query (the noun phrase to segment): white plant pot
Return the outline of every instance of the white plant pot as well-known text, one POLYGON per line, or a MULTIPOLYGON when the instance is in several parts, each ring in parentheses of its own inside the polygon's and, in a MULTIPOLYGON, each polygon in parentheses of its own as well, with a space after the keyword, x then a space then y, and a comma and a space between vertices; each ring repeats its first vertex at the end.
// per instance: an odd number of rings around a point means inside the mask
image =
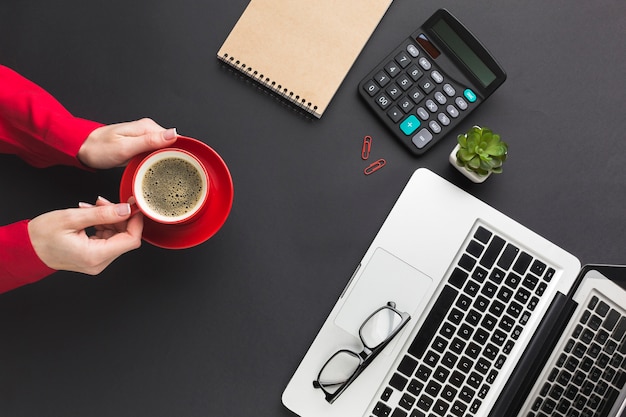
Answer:
POLYGON ((464 175, 468 178, 475 183, 482 183, 491 175, 491 171, 488 175, 479 175, 472 171, 470 171, 464 167, 457 164, 457 159, 456 155, 460 145, 457 144, 450 154, 449 157, 449 162, 458 170, 464 175))

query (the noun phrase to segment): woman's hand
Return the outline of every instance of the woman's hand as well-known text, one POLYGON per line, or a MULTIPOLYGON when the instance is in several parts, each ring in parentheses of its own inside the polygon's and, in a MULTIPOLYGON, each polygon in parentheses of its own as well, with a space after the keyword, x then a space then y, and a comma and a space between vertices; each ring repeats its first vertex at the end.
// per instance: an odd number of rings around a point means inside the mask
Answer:
POLYGON ((136 121, 107 125, 97 128, 90 134, 81 147, 78 153, 78 159, 86 166, 96 169, 105 169, 124 165, 133 157, 138 154, 172 145, 177 137, 176 129, 165 129, 149 118, 145 118, 136 121))
POLYGON ((121 254, 140 247, 143 228, 143 217, 139 212, 131 217, 130 203, 114 204, 102 198, 98 198, 96 205, 81 203, 78 208, 53 211, 36 217, 29 222, 28 229, 32 245, 41 260, 51 269, 73 271, 93 275, 99 274, 121 254), (96 232, 89 237, 86 229, 93 227, 96 232))

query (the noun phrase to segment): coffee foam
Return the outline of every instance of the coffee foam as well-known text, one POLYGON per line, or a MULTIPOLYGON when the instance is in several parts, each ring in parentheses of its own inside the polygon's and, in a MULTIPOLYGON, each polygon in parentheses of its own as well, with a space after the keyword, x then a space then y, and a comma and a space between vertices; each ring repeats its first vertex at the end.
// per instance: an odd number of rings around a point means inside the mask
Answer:
POLYGON ((171 217, 176 217, 184 215, 195 207, 202 196, 203 186, 201 175, 193 165, 185 160, 175 157, 160 160, 146 170, 142 183, 142 191, 143 197, 150 209, 162 216, 171 217))

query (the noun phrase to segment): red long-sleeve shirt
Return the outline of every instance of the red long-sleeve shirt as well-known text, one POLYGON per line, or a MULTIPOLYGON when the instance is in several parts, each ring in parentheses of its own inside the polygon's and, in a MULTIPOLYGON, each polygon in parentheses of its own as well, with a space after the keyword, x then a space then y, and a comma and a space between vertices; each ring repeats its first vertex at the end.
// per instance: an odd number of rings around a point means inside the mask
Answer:
MULTIPOLYGON (((92 131, 102 125, 95 122, 75 117, 47 92, 37 85, 8 68, 0 65, 0 153, 16 154, 34 167, 45 167, 53 165, 69 165, 85 168, 76 157, 80 147, 92 131)), ((0 228, 0 293, 40 280, 54 272, 41 261, 33 249, 28 232, 28 220, 24 220, 0 228)))

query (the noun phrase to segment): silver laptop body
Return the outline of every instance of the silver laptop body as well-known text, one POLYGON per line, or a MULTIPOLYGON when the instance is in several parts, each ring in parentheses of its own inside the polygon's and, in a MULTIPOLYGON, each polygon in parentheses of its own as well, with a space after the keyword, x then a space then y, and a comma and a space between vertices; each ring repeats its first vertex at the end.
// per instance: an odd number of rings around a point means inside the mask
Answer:
MULTIPOLYGON (((581 265, 575 257, 493 208, 426 169, 418 169, 412 176, 355 271, 285 389, 282 399, 285 406, 301 417, 350 417, 489 416, 494 410, 507 410, 511 403, 520 405, 525 398, 510 402, 502 400, 516 391, 510 384, 512 375, 520 373, 520 359, 525 358, 524 364, 529 363, 527 350, 537 344, 536 333, 551 332, 545 328, 539 332, 544 316, 575 309, 567 296, 576 284, 581 265), (319 385, 331 386, 320 379, 320 371, 339 350, 369 354, 359 330, 370 315, 391 302, 399 312, 410 314, 410 319, 358 376, 330 403, 319 385)), ((563 328, 568 319, 564 317, 559 323, 563 328)), ((537 390, 529 384, 526 391, 537 390)))

